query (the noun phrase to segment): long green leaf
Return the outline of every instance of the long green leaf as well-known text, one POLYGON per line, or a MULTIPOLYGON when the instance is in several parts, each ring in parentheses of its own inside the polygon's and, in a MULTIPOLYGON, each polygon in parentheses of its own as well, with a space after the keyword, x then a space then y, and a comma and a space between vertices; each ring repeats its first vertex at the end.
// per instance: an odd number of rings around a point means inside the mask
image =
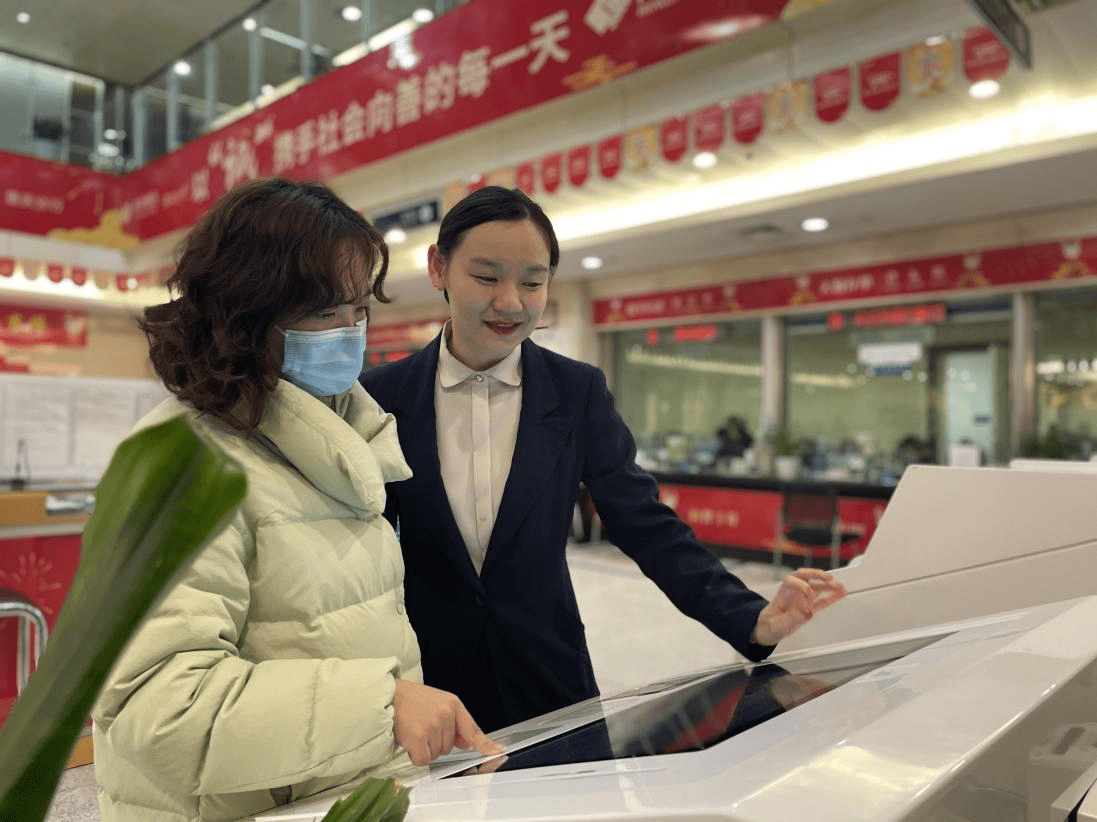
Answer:
POLYGON ((401 822, 406 816, 410 803, 409 789, 396 785, 394 778, 382 779, 367 779, 350 794, 336 801, 325 815, 322 822, 401 822))
POLYGON ((97 695, 112 666, 141 619, 191 557, 225 526, 245 495, 246 482, 240 466, 199 438, 181 417, 132 435, 119 446, 97 488, 94 513, 84 532, 80 566, 37 669, 0 731, 0 822, 42 822, 58 782, 97 695))

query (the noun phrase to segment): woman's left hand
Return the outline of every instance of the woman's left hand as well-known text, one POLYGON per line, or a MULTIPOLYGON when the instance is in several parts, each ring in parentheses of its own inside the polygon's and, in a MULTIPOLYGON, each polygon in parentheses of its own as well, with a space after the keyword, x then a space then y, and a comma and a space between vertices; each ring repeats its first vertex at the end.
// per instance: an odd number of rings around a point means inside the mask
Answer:
POLYGON ((751 641, 763 645, 775 645, 781 640, 791 635, 821 610, 842 599, 847 593, 845 587, 828 572, 821 569, 802 568, 784 578, 774 597, 760 613, 751 636, 751 641))

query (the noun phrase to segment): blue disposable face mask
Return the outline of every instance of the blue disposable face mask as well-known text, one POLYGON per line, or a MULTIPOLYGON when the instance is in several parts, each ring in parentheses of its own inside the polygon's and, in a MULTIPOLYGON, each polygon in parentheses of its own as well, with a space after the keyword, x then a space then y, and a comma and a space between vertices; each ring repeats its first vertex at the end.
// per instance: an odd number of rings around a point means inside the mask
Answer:
POLYGON ((366 320, 362 319, 353 327, 344 327, 322 331, 283 330, 279 328, 285 337, 282 373, 286 379, 316 397, 337 395, 347 390, 355 383, 363 368, 363 361, 366 345, 366 320))

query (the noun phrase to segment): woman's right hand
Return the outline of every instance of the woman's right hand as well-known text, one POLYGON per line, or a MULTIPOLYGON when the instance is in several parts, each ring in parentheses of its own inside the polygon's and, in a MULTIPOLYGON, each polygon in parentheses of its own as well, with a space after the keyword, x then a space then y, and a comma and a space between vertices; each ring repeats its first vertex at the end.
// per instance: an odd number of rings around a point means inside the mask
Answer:
POLYGON ((396 679, 393 701, 395 741, 407 751, 413 764, 425 765, 449 751, 455 746, 464 749, 472 748, 485 755, 495 755, 503 752, 504 748, 483 733, 462 703, 454 694, 406 680, 396 679))

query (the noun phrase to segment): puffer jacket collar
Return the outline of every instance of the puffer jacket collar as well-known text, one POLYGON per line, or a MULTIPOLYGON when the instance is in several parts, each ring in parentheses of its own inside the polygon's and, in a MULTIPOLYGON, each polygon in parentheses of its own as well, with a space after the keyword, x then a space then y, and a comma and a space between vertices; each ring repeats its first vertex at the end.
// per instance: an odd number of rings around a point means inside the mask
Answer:
POLYGON ((284 380, 279 380, 275 391, 267 405, 257 433, 268 439, 305 478, 320 490, 352 508, 373 514, 383 511, 385 499, 384 483, 410 478, 412 472, 403 456, 397 435, 395 418, 381 409, 359 384, 352 386, 349 406, 343 418, 308 393, 284 380))

